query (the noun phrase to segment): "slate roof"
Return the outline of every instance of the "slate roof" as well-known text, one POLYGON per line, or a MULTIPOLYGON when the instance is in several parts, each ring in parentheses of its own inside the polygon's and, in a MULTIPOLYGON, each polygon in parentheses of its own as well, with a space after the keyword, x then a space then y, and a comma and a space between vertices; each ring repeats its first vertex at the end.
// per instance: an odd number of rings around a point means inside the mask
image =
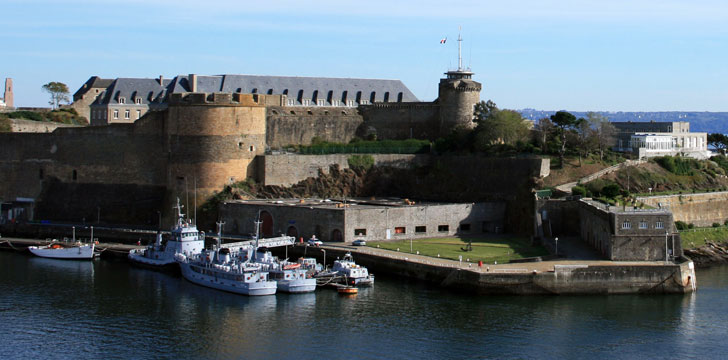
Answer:
POLYGON ((166 101, 167 89, 172 81, 163 79, 163 85, 160 84, 158 79, 140 78, 116 78, 107 89, 104 94, 97 99, 93 104, 118 104, 121 97, 125 99, 125 104, 134 104, 137 97, 141 98, 141 104, 146 105, 153 103, 162 103, 166 101))
MULTIPOLYGON (((345 105, 344 100, 357 102, 364 101, 383 102, 388 92, 388 102, 415 102, 419 101, 409 89, 399 80, 307 77, 266 76, 250 75, 197 75, 197 92, 212 93, 222 92, 229 93, 251 93, 281 95, 287 94, 289 100, 294 100, 294 105, 303 105, 306 100, 310 101, 310 105, 316 105, 316 100, 324 100, 326 106, 335 105, 336 100, 341 105, 345 105)), ((189 75, 179 75, 172 79, 165 79, 161 86, 158 79, 132 78, 116 78, 102 95, 93 104, 117 104, 120 97, 124 97, 127 104, 134 104, 135 96, 141 96, 143 104, 166 102, 167 94, 191 92, 189 75)))
POLYGON ((111 85, 114 80, 112 79, 103 79, 96 76, 92 76, 75 92, 73 96, 74 100, 78 99, 84 94, 93 88, 107 88, 111 85))
MULTIPOLYGON (((401 93, 401 102, 414 102, 419 101, 409 89, 399 80, 340 78, 308 77, 267 76, 251 75, 221 75, 211 76, 197 75, 197 92, 253 93, 278 95, 287 94, 289 99, 295 99, 297 105, 301 105, 303 100, 311 100, 314 106, 314 94, 318 100, 325 100, 327 105, 331 105, 329 98, 343 102, 346 91, 346 100, 357 100, 357 93, 361 92, 361 100, 372 101, 372 92, 374 96, 373 101, 380 102, 385 101, 385 93, 389 93, 388 102, 397 102, 401 93)), ((170 91, 174 93, 191 91, 189 80, 189 75, 178 75, 170 91)))

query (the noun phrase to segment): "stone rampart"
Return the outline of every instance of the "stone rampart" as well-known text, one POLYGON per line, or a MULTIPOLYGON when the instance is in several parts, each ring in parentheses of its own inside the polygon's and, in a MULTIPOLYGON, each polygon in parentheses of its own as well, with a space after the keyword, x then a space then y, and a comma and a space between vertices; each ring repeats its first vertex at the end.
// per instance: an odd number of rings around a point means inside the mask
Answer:
MULTIPOLYGON (((307 155, 284 154, 280 155, 264 155, 262 161, 262 178, 259 179, 263 185, 270 185, 289 186, 297 183, 309 177, 317 177, 319 172, 328 173, 330 166, 336 164, 342 169, 349 168, 348 160, 353 154, 307 155)), ((374 159, 376 166, 388 166, 402 168, 409 168, 428 165, 432 158, 428 155, 398 154, 370 154, 374 159)))
POLYGON ((57 128, 64 127, 78 127, 78 125, 73 125, 54 122, 38 121, 19 119, 10 119, 11 123, 11 131, 15 133, 23 132, 38 133, 48 133, 53 131, 57 128))
POLYGON ((441 136, 439 132, 439 117, 440 105, 433 103, 416 102, 418 103, 379 103, 359 107, 365 120, 357 134, 362 137, 366 137, 375 133, 378 139, 408 139, 413 138, 434 140, 441 136))
POLYGON ((688 223, 692 223, 700 227, 710 226, 714 223, 723 224, 728 218, 728 192, 713 192, 709 193, 683 194, 660 196, 640 197, 637 200, 655 208, 660 207, 669 209, 673 213, 674 221, 682 221, 688 223))
POLYGON ((291 145, 309 145, 314 137, 330 142, 347 143, 353 138, 364 121, 362 116, 356 108, 328 107, 292 107, 268 106, 267 111, 267 120, 265 132, 267 146, 276 149, 291 145))

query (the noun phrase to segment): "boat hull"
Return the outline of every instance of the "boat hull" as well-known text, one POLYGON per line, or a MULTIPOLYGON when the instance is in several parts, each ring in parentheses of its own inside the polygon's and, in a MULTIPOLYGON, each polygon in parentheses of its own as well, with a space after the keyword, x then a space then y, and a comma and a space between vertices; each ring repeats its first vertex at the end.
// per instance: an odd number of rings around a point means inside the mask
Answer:
POLYGON ((128 256, 128 259, 133 265, 144 268, 149 269, 160 271, 171 272, 179 273, 179 265, 174 258, 169 259, 165 257, 163 258, 155 259, 144 256, 142 252, 135 250, 131 250, 128 256))
POLYGON ((300 279, 291 281, 277 280, 277 286, 279 291, 290 293, 306 293, 315 291, 317 284, 316 279, 311 278, 309 279, 300 279))
POLYGON ((94 250, 95 244, 86 245, 53 249, 47 246, 43 247, 31 246, 27 249, 36 256, 47 258, 64 259, 76 259, 80 260, 87 259, 92 259, 94 255, 94 250))
POLYGON ((186 263, 180 263, 179 265, 183 277, 187 280, 195 284, 219 290, 250 296, 257 296, 274 295, 278 289, 275 281, 246 282, 223 279, 212 276, 206 275, 193 271, 190 264, 186 263))

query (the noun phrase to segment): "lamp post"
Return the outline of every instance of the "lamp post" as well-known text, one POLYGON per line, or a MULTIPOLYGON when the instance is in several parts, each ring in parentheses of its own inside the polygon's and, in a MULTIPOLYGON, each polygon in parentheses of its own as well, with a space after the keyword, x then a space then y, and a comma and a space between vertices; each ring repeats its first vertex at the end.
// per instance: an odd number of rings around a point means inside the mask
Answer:
POLYGON ((161 210, 160 212, 159 210, 157 211, 158 215, 158 219, 159 227, 158 225, 159 230, 161 230, 162 220, 161 210))
POLYGON ((665 261, 668 262, 668 242, 669 232, 666 231, 665 244, 665 252, 666 258, 665 256, 665 261))
POLYGON ((323 253, 323 265, 325 271, 326 268, 325 261, 326 257, 326 253, 325 249, 321 249, 321 250, 323 253))
POLYGON ((555 237, 555 255, 559 256, 558 255, 558 237, 555 237))

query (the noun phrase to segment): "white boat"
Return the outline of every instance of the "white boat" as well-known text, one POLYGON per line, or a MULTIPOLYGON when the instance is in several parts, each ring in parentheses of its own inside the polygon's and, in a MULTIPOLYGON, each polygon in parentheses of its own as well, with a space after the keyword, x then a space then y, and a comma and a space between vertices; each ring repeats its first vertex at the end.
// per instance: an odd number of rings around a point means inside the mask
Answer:
POLYGON ((331 271, 339 276, 343 276, 346 280, 348 285, 366 286, 374 284, 374 275, 368 273, 368 269, 355 263, 350 252, 347 252, 343 259, 337 259, 334 263, 331 271))
POLYGON ((197 229, 196 225, 186 221, 178 197, 176 206, 173 208, 177 210, 177 222, 171 231, 170 238, 164 243, 161 233, 158 233, 155 243, 149 245, 143 249, 134 249, 129 252, 128 259, 134 264, 157 269, 176 269, 178 266, 175 256, 178 252, 189 256, 201 252, 204 248, 205 234, 197 229))
POLYGON ((28 250, 35 255, 40 257, 60 259, 92 259, 94 256, 95 244, 93 241, 93 227, 91 227, 91 243, 85 244, 75 240, 75 226, 73 229, 73 240, 70 242, 60 242, 54 239, 51 243, 45 246, 29 246, 28 250))
POLYGON ((180 265, 182 276, 189 281, 198 285, 249 296, 272 295, 276 293, 277 287, 276 282, 268 279, 268 272, 264 270, 261 264, 241 260, 233 256, 227 248, 211 251, 205 250, 200 253, 188 256, 178 253, 175 257, 180 265))
POLYGON ((268 273, 261 264, 250 261, 249 255, 255 250, 251 247, 243 248, 239 253, 233 253, 227 248, 220 248, 221 227, 222 223, 218 223, 218 243, 213 250, 203 250, 199 253, 187 255, 182 253, 176 253, 175 258, 179 265, 183 277, 193 283, 211 288, 249 296, 272 295, 276 293, 277 285, 275 281, 269 280, 268 273))
POLYGON ((94 255, 95 243, 87 244, 83 244, 79 242, 71 243, 66 243, 54 241, 45 246, 29 246, 28 250, 35 255, 40 257, 60 259, 92 259, 94 255))
POLYGON ((267 251, 263 252, 257 251, 254 261, 263 265, 265 269, 269 272, 270 279, 277 282, 277 290, 289 293, 303 293, 312 292, 316 290, 317 283, 316 279, 312 277, 308 270, 299 263, 295 263, 284 260, 280 260, 267 251))

